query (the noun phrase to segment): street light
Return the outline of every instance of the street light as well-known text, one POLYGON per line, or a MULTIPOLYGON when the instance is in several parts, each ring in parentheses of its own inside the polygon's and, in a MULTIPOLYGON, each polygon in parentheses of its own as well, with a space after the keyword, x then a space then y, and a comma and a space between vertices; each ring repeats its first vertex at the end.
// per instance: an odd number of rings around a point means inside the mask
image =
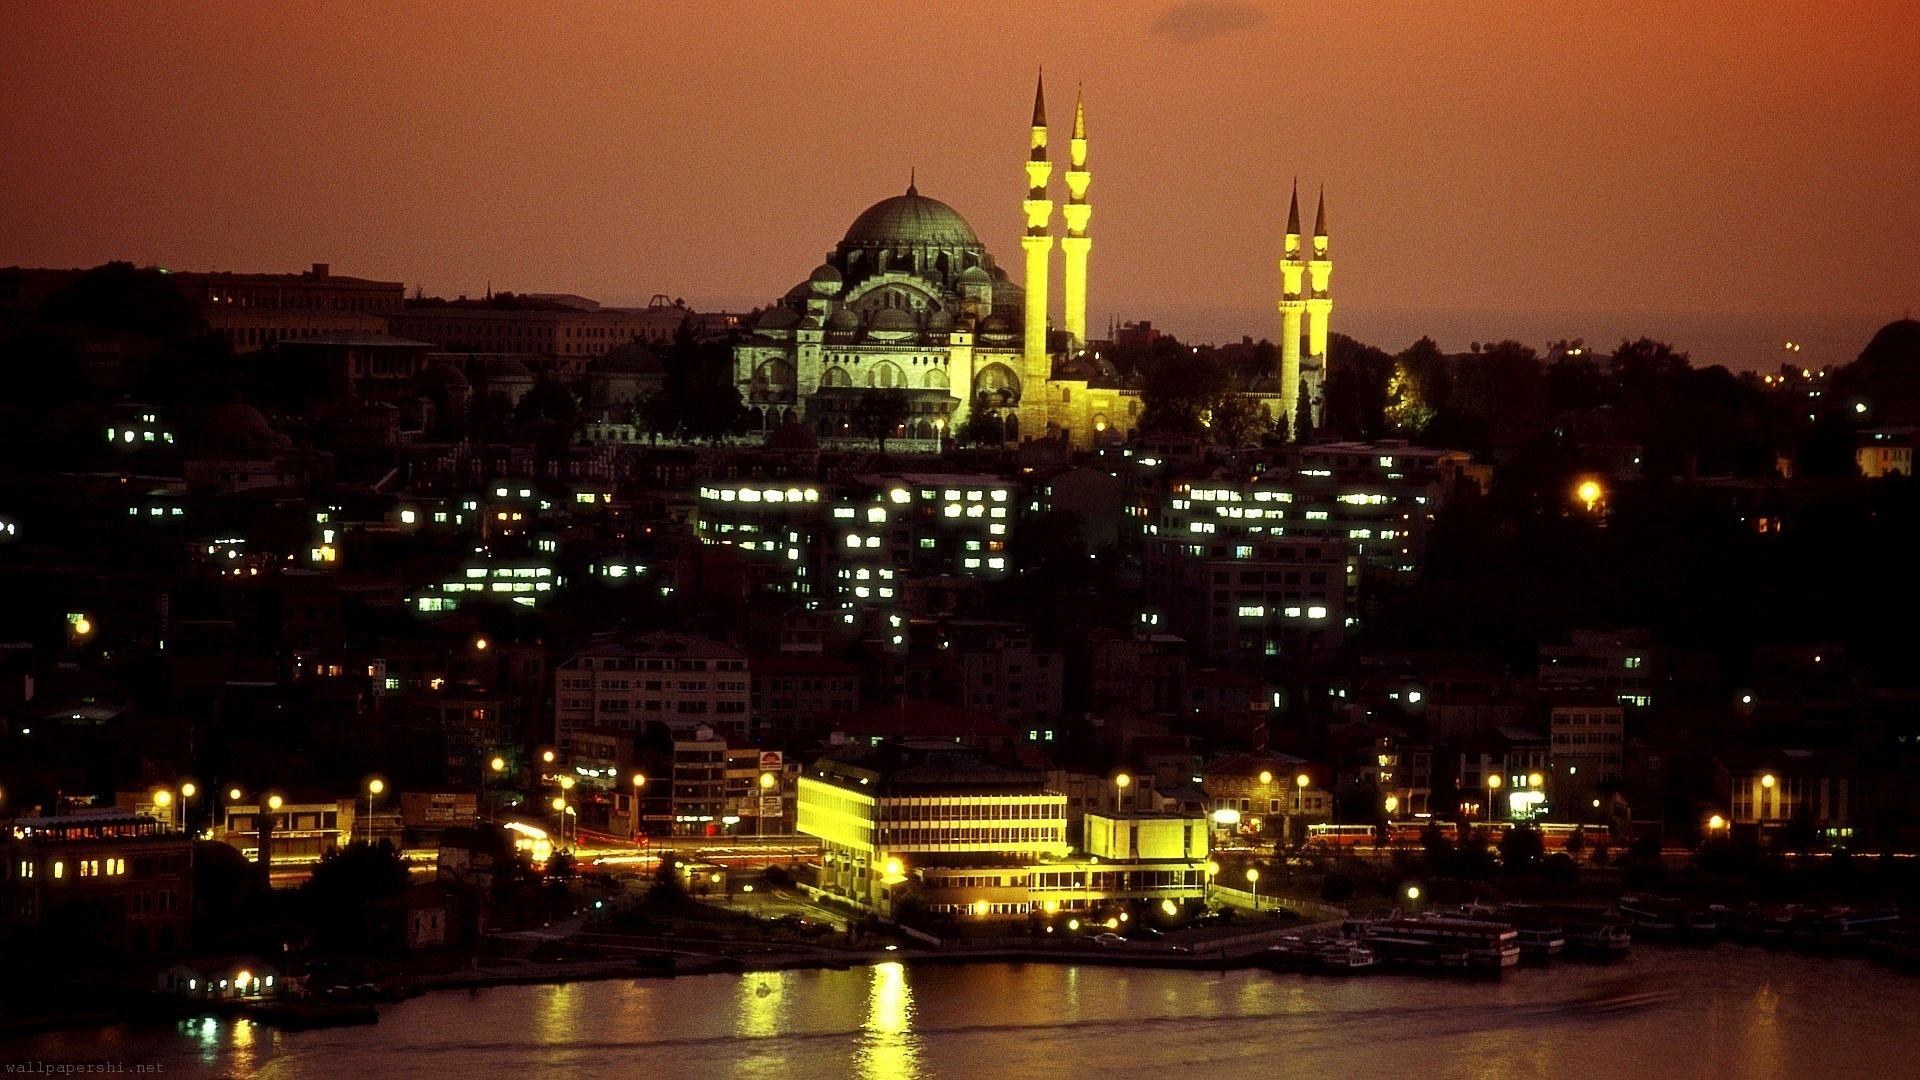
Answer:
POLYGON ((156 790, 153 794, 154 804, 166 812, 166 823, 170 829, 175 823, 174 797, 170 790, 163 788, 156 790))
POLYGON ((1389 818, 1399 809, 1399 802, 1397 794, 1390 794, 1385 797, 1384 804, 1384 809, 1389 818))
POLYGON ((764 830, 763 813, 768 795, 776 785, 777 781, 774 775, 768 771, 760 774, 758 782, 760 790, 760 803, 755 815, 756 825, 756 836, 765 835, 764 830))
POLYGON ((1205 879, 1203 893, 1203 905, 1210 906, 1210 893, 1213 882, 1220 870, 1220 866, 1217 861, 1209 860, 1205 866, 1205 879))
POLYGON ((1127 789, 1133 780, 1129 774, 1122 772, 1115 776, 1114 781, 1116 788, 1116 813, 1123 809, 1122 805, 1127 789))
POLYGON ((372 805, 374 797, 383 792, 385 784, 382 779, 376 777, 369 780, 366 787, 367 793, 366 803, 367 809, 367 843, 371 846, 373 839, 372 805))
POLYGON ((1486 813, 1486 820, 1491 822, 1493 818, 1496 794, 1502 783, 1500 775, 1495 774, 1487 776, 1487 783, 1489 791, 1486 813))
POLYGON ((632 829, 632 841, 637 843, 639 836, 639 825, 641 818, 641 796, 646 780, 643 774, 635 773, 631 779, 633 790, 630 805, 630 821, 632 829))
MULTIPOLYGON (((567 839, 567 817, 568 811, 566 794, 574 786, 575 782, 571 776, 562 776, 559 781, 561 793, 556 806, 560 815, 560 831, 563 844, 567 839)), ((577 829, 575 838, 577 841, 577 829)))
POLYGON ((1260 876, 1257 867, 1249 867, 1246 872, 1246 876, 1250 884, 1253 910, 1259 911, 1257 884, 1260 876))
POLYGON ((199 788, 193 781, 183 781, 179 789, 179 807, 181 830, 185 831, 188 824, 187 815, 187 802, 197 796, 199 788))

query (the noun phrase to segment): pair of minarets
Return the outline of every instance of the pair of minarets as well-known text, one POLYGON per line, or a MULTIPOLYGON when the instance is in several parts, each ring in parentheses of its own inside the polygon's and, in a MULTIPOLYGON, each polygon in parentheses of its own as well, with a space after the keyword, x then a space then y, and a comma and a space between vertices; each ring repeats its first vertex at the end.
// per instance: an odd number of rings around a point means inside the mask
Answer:
MULTIPOLYGON (((1051 361, 1047 348, 1049 260, 1052 245, 1051 220, 1054 204, 1048 192, 1053 165, 1049 159, 1043 76, 1036 84, 1029 157, 1026 166, 1028 194, 1023 206, 1027 226, 1022 241, 1025 253, 1023 367, 1023 431, 1038 434, 1045 425, 1044 386, 1051 376, 1051 361)), ((1065 174, 1068 200, 1062 211, 1067 233, 1060 239, 1064 260, 1063 287, 1063 324, 1076 349, 1086 342, 1087 267, 1091 241, 1086 232, 1092 209, 1086 198, 1089 184, 1083 96, 1077 96, 1074 122, 1069 147, 1069 167, 1065 174)))
POLYGON ((1311 427, 1320 426, 1327 368, 1328 324, 1332 303, 1329 293, 1331 262, 1328 251, 1324 189, 1320 194, 1310 260, 1303 254, 1297 181, 1293 189, 1280 269, 1283 294, 1277 305, 1282 319, 1278 379, 1281 398, 1281 411, 1296 439, 1303 437, 1302 422, 1311 427), (1306 330, 1306 357, 1302 356, 1303 316, 1306 330), (1300 409, 1304 400, 1306 415, 1300 409))

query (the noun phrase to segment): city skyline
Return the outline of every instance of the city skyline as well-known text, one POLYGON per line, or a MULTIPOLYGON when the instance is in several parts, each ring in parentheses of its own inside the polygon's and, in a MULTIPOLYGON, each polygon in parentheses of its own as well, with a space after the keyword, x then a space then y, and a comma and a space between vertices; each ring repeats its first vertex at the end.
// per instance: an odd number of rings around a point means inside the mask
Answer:
POLYGON ((1304 10, 1256 3, 1129 4, 1093 14, 986 3, 964 27, 935 15, 703 3, 664 23, 619 7, 572 9, 564 21, 490 5, 329 8, 334 17, 184 4, 8 14, 0 128, 17 152, 0 169, 14 198, 0 214, 0 264, 82 266, 117 258, 189 269, 294 270, 313 262, 450 296, 493 289, 587 293, 618 304, 666 293, 706 309, 764 306, 805 275, 863 206, 904 189, 907 177, 966 216, 998 259, 1016 257, 1026 117, 1034 71, 1043 65, 1062 104, 1077 84, 1087 92, 1093 240, 1090 325, 1147 318, 1193 341, 1275 336, 1276 261, 1291 181, 1326 193, 1343 294, 1338 331, 1393 349, 1426 332, 1454 350, 1473 340, 1668 336, 1702 363, 1765 367, 1785 336, 1808 342, 1807 360, 1839 364, 1913 303, 1904 257, 1920 234, 1920 212, 1899 197, 1920 174, 1920 150, 1878 134, 1900 129, 1900 24, 1893 4, 1854 4, 1842 13, 1710 1, 1670 11, 1639 3, 1590 12, 1304 10))

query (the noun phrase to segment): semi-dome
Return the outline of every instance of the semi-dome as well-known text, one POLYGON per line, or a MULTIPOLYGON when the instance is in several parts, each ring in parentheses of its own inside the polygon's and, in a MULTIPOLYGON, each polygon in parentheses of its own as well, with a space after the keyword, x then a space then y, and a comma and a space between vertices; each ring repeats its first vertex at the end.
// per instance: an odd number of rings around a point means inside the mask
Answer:
POLYGON ((980 241, 968 222, 954 209, 941 201, 920 195, 911 184, 905 194, 884 199, 874 204, 856 218, 843 239, 843 246, 870 247, 980 247, 980 241))

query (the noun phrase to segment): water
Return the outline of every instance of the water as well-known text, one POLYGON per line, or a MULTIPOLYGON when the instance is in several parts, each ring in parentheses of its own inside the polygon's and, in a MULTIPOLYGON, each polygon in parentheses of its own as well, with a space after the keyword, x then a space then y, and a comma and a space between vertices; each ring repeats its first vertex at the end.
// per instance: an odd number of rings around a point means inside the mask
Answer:
POLYGON ((1147 1072, 1208 1076, 1443 1077, 1829 1077, 1898 1075, 1912 1066, 1911 1006, 1920 988, 1911 976, 1852 958, 1803 956, 1729 945, 1699 950, 1637 949, 1620 964, 1516 970, 1497 982, 1383 974, 1343 978, 1246 970, 1219 973, 1030 964, 926 965, 513 987, 431 994, 386 1008, 378 1025, 291 1033, 230 1021, 53 1033, 0 1044, 0 1067, 30 1062, 160 1064, 161 1075, 311 1078, 397 1074, 423 1078, 510 1075, 948 1078, 1134 1076, 1147 1072))

